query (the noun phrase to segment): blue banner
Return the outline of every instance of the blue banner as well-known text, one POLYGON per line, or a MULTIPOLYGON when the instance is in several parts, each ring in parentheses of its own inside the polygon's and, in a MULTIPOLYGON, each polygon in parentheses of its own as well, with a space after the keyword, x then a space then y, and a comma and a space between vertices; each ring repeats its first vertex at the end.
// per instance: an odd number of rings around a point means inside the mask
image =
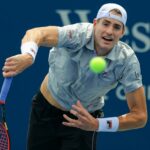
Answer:
MULTIPOLYGON (((60 26, 80 22, 92 22, 97 13, 98 10, 101 5, 110 1, 104 0, 99 1, 97 0, 59 0, 52 1, 48 0, 39 1, 31 0, 25 0, 21 1, 17 0, 10 1, 6 0, 2 2, 1 1, 0 10, 0 68, 2 68, 6 58, 20 53, 20 48, 21 40, 28 29, 35 27, 54 25, 60 26)), ((7 112, 7 118, 11 140, 11 144, 12 150, 25 150, 26 148, 28 124, 32 97, 37 90, 39 90, 40 84, 48 69, 48 57, 49 49, 42 46, 39 50, 35 63, 23 73, 18 75, 14 79, 6 102, 7 112)), ((125 35, 122 40, 129 44, 135 51, 139 59, 143 76, 143 83, 145 87, 145 92, 147 100, 148 113, 150 113, 149 107, 150 105, 150 79, 149 81, 150 74, 148 64, 149 66, 150 52, 150 24, 149 5, 147 0, 140 1, 118 0, 111 1, 123 5, 126 9, 128 13, 128 18, 125 35)), ((149 135, 150 126, 149 119, 146 127, 138 130, 124 132, 108 133, 100 133, 98 137, 98 149, 107 150, 113 149, 116 150, 149 150, 150 144, 149 145, 150 133, 149 135)), ((123 91, 123 88, 120 84, 118 87, 109 93, 106 97, 106 104, 104 109, 106 117, 120 115, 126 113, 128 109, 123 91)), ((0 80, 0 84, 2 86, 3 78, 1 73, 0 80)))

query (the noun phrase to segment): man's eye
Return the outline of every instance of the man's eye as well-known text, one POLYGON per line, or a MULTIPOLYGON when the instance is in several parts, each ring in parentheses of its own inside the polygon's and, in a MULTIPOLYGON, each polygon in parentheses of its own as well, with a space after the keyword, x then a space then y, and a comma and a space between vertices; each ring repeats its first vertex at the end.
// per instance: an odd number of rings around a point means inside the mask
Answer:
POLYGON ((110 24, 106 23, 101 23, 105 26, 108 26, 110 24))
POLYGON ((115 26, 113 27, 117 30, 120 30, 121 28, 121 26, 115 26))

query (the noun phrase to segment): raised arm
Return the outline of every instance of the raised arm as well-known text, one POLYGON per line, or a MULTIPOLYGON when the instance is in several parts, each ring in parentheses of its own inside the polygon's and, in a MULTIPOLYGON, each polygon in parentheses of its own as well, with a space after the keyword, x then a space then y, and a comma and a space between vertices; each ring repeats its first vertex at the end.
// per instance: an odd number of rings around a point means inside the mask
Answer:
POLYGON ((20 54, 10 57, 6 59, 2 71, 3 69, 3 76, 6 77, 14 76, 20 73, 33 64, 34 61, 39 47, 42 46, 50 47, 52 46, 56 46, 58 42, 58 31, 56 26, 47 26, 49 27, 44 27, 34 28, 27 31, 22 40, 21 49, 21 53, 23 54, 20 54))
POLYGON ((28 30, 27 31, 22 40, 22 44, 24 44, 24 43, 33 41, 34 42, 39 46, 48 46, 46 47, 56 46, 58 42, 58 30, 56 26, 50 26, 46 27, 43 27, 35 28, 28 30))

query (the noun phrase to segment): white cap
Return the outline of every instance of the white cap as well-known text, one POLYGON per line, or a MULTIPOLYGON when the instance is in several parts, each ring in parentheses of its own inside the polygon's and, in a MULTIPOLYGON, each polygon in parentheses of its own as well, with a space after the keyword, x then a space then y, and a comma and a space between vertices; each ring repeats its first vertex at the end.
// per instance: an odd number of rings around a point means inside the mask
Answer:
POLYGON ((117 4, 113 3, 110 3, 102 5, 97 14, 96 19, 105 18, 103 17, 110 18, 111 18, 119 21, 123 23, 125 27, 127 19, 127 13, 125 9, 121 6, 117 4), (117 9, 121 12, 122 16, 115 15, 109 12, 114 9, 117 9))

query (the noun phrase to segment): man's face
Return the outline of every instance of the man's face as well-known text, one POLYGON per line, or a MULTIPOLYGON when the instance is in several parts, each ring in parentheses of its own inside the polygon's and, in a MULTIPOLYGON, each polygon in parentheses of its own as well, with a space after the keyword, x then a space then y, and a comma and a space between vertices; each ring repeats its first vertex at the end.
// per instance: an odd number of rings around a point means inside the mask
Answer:
POLYGON ((106 55, 114 46, 122 36, 124 33, 124 27, 122 23, 114 19, 108 18, 102 18, 98 20, 94 20, 93 25, 94 23, 94 35, 95 41, 94 45, 96 50, 97 50, 97 52, 103 55, 106 55))

